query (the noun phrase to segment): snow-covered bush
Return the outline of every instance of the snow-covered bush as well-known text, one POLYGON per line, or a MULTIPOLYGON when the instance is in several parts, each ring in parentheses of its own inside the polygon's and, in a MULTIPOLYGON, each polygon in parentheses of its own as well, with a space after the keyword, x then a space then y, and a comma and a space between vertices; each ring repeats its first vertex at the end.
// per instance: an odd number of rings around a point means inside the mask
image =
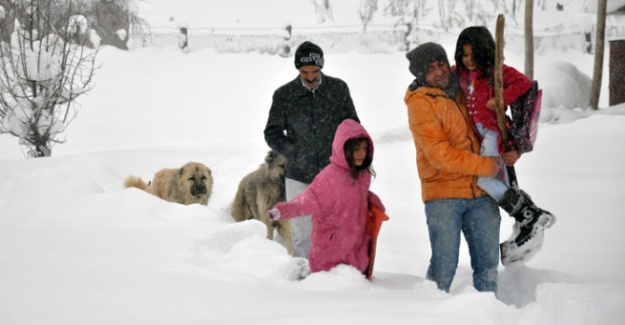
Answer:
POLYGON ((95 58, 99 48, 89 48, 85 46, 88 41, 91 45, 98 45, 97 36, 88 26, 88 20, 83 16, 74 14, 73 10, 76 4, 72 1, 19 0, 12 3, 12 12, 21 13, 15 20, 14 29, 9 42, 0 42, 0 132, 12 134, 19 139, 19 144, 23 146, 28 157, 39 157, 50 156, 53 145, 64 141, 60 135, 77 114, 75 99, 89 90, 95 68, 95 58))

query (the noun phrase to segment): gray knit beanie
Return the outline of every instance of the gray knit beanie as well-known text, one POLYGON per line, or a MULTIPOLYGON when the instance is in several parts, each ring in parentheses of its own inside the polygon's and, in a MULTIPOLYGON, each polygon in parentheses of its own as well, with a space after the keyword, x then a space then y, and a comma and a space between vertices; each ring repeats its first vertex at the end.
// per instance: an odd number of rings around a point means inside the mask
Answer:
POLYGON ((435 61, 445 62, 449 66, 447 55, 444 49, 441 45, 432 42, 428 42, 420 45, 414 49, 406 53, 406 58, 410 61, 409 70, 416 78, 419 83, 425 84, 425 73, 429 64, 435 61))

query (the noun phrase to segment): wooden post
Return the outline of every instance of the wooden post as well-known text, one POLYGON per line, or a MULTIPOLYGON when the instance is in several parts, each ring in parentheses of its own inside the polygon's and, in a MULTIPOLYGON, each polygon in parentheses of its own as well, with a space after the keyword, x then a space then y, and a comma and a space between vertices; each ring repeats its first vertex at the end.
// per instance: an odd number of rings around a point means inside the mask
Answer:
POLYGON ((534 80, 534 51, 533 18, 533 0, 526 0, 525 15, 525 24, 524 28, 525 34, 525 74, 530 80, 534 80))
POLYGON ((598 106, 601 89, 602 78, 603 74, 603 62, 605 42, 606 11, 607 9, 607 0, 598 0, 596 31, 596 39, 594 64, 593 73, 593 78, 591 87, 590 106, 593 110, 598 110, 598 106))
POLYGON ((625 40, 614 40, 609 42, 610 46, 609 69, 609 105, 613 106, 618 104, 625 103, 625 40))
POLYGON ((188 29, 186 25, 184 26, 179 26, 179 29, 180 33, 178 36, 178 44, 180 48, 184 53, 188 53, 189 52, 188 41, 188 29))

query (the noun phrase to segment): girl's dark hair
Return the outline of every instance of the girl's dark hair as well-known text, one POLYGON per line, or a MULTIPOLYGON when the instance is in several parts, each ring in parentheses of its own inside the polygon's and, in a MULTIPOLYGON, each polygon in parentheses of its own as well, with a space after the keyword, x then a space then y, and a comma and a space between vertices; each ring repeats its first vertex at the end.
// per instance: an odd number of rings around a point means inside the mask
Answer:
POLYGON ((344 145, 344 153, 353 179, 357 179, 361 171, 366 170, 373 176, 375 177, 375 172, 371 166, 372 158, 369 150, 367 151, 367 155, 363 162, 361 166, 354 166, 354 153, 358 145, 362 142, 366 142, 369 149, 370 145, 369 141, 367 137, 359 137, 357 138, 351 138, 346 141, 344 145))
POLYGON ((462 61, 463 55, 463 45, 470 45, 472 48, 472 59, 477 68, 484 73, 483 77, 488 78, 492 78, 495 62, 495 42, 491 33, 485 26, 471 26, 463 30, 458 37, 454 58, 458 72, 461 73, 468 70, 462 61))

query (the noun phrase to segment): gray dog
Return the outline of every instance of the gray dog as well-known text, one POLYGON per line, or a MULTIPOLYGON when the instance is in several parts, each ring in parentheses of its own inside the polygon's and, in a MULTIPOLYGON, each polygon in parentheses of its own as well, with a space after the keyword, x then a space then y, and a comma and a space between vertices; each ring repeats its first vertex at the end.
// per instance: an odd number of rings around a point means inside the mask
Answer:
POLYGON ((273 240, 275 227, 283 240, 283 244, 291 255, 292 251, 292 242, 290 224, 288 220, 274 221, 267 220, 267 211, 273 207, 277 202, 285 201, 285 186, 284 173, 286 162, 286 158, 270 149, 265 158, 265 161, 258 169, 244 177, 240 182, 232 207, 232 216, 238 222, 250 219, 256 219, 261 221, 267 225, 267 238, 273 240))

